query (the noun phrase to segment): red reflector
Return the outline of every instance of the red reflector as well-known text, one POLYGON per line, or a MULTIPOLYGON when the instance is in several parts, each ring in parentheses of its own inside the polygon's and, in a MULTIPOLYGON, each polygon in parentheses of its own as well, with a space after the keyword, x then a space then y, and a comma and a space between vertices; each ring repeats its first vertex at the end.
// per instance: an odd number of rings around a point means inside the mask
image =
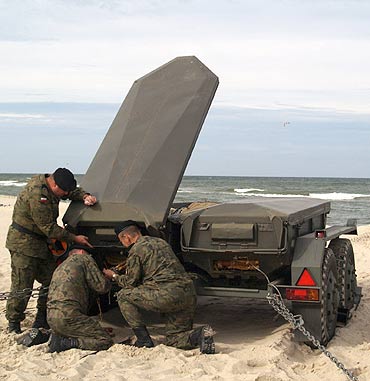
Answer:
POLYGON ((317 238, 325 238, 326 236, 326 232, 323 230, 319 230, 315 232, 316 239, 317 238))
POLYGON ((286 291, 286 297, 288 300, 309 301, 319 301, 319 290, 317 289, 301 289, 287 288, 286 291))
POLYGON ((309 271, 305 268, 301 274, 296 284, 298 286, 316 286, 316 284, 314 280, 309 271))

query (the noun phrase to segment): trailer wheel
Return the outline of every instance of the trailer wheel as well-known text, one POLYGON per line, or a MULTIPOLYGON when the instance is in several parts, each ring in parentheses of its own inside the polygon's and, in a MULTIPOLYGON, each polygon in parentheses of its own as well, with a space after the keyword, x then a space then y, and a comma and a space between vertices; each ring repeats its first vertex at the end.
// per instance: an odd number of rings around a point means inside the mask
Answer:
POLYGON ((353 248, 350 240, 338 238, 330 241, 329 247, 334 253, 336 260, 338 275, 338 283, 340 296, 339 307, 348 311, 352 309, 354 305, 354 301, 357 287, 357 282, 355 268, 355 264, 353 248))
POLYGON ((321 338, 320 340, 321 344, 326 345, 331 339, 335 333, 337 320, 339 299, 336 258, 331 248, 326 248, 324 254, 322 266, 322 275, 321 306, 320 310, 321 314, 321 338))

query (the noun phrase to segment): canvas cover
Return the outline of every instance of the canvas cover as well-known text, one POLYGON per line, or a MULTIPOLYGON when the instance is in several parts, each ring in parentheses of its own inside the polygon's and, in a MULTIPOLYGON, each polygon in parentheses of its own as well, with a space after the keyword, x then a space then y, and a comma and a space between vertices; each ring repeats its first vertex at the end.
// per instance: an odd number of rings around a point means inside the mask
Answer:
POLYGON ((236 221, 238 218, 243 219, 249 218, 253 221, 272 221, 275 216, 291 225, 299 224, 315 216, 324 215, 330 211, 330 202, 318 199, 298 197, 292 198, 268 198, 260 197, 240 203, 233 203, 223 204, 208 208, 201 214, 204 218, 217 220, 220 219, 231 221, 236 221))
POLYGON ((208 202, 198 202, 192 203, 185 207, 179 208, 170 216, 170 220, 176 223, 181 223, 190 216, 193 219, 201 215, 201 216, 210 220, 219 221, 227 221, 231 222, 250 220, 253 222, 264 221, 270 221, 277 217, 291 225, 295 225, 305 221, 315 216, 324 215, 330 212, 330 202, 323 200, 306 197, 255 197, 252 199, 246 200, 241 203, 230 203, 220 204, 208 202))

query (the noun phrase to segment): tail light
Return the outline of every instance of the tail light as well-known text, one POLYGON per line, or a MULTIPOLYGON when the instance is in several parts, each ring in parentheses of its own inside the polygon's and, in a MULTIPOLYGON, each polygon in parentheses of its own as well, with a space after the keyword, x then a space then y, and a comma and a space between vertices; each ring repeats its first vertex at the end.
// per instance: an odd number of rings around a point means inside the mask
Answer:
POLYGON ((326 230, 316 230, 315 233, 315 237, 316 239, 321 238, 326 238, 326 230))
POLYGON ((287 288, 286 291, 286 298, 287 300, 304 301, 319 301, 319 289, 311 288, 287 288))

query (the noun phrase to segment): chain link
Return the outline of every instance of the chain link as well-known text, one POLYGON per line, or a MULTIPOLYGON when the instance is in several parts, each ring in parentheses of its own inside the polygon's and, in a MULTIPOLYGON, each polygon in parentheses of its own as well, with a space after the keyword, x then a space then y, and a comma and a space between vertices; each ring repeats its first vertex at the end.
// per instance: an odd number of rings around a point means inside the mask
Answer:
POLYGON ((24 299, 31 298, 46 297, 48 293, 48 286, 39 286, 41 287, 30 289, 32 288, 26 288, 22 290, 13 291, 7 292, 0 292, 0 301, 5 300, 7 300, 13 298, 24 299))
POLYGON ((290 311, 285 305, 280 295, 277 294, 270 290, 273 288, 270 284, 270 289, 267 296, 268 303, 273 307, 273 309, 277 312, 286 320, 292 325, 294 329, 298 329, 313 345, 319 349, 341 370, 342 370, 351 381, 358 381, 358 379, 350 370, 346 369, 344 365, 313 336, 304 326, 304 321, 301 315, 293 315, 290 311))

